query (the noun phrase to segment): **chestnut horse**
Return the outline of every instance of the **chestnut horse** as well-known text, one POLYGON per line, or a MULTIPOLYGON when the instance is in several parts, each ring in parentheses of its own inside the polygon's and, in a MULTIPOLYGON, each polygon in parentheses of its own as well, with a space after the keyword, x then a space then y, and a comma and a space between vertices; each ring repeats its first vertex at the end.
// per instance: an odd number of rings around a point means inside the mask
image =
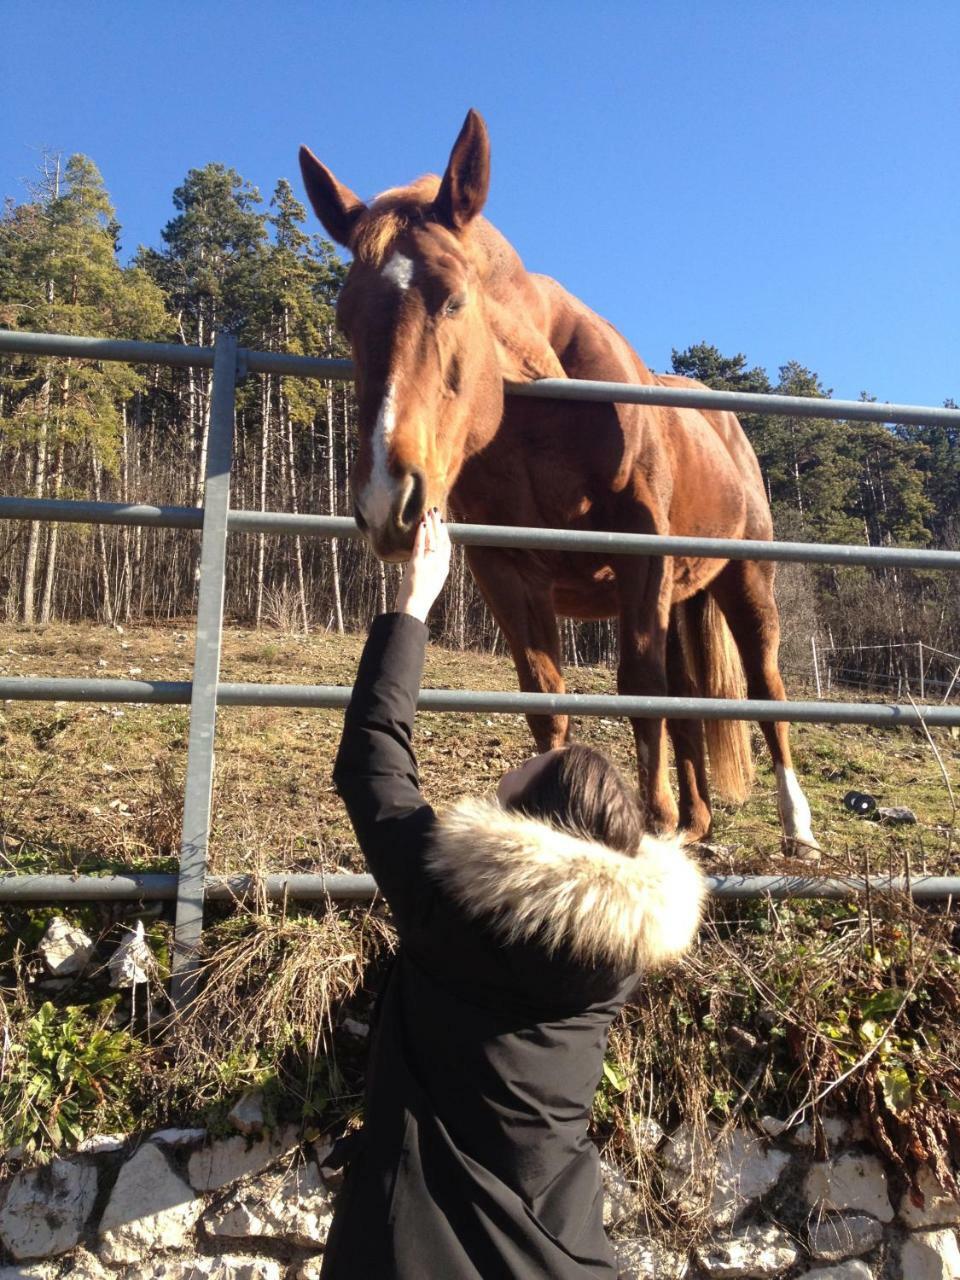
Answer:
MULTIPOLYGON (((504 396, 504 382, 563 377, 673 386, 688 380, 652 374, 617 331, 549 277, 529 274, 508 241, 481 215, 489 185, 489 141, 482 118, 470 110, 441 179, 429 175, 365 203, 303 147, 300 164, 311 204, 328 234, 354 256, 338 304, 338 323, 351 342, 356 370, 360 444, 351 482, 357 523, 381 560, 408 559, 417 523, 428 505, 448 509, 457 520, 508 525, 735 538, 770 538, 772 523, 756 456, 732 413, 504 396)), ((779 622, 770 563, 675 556, 650 557, 469 547, 467 562, 508 641, 523 691, 563 692, 557 616, 619 619, 618 689, 624 694, 736 696, 743 673, 750 698, 785 699, 778 667, 779 622)), ((747 727, 738 723, 633 720, 649 823, 660 832, 681 828, 689 841, 707 836, 711 821, 705 759, 707 745, 716 789, 738 800, 747 793, 750 763, 747 727), (679 783, 679 809, 669 785, 665 732, 673 741, 679 783)), ((793 772, 786 722, 762 725, 776 769, 781 823, 787 844, 816 849, 807 802, 793 772)), ((566 715, 528 717, 539 750, 561 745, 569 735, 566 715)))

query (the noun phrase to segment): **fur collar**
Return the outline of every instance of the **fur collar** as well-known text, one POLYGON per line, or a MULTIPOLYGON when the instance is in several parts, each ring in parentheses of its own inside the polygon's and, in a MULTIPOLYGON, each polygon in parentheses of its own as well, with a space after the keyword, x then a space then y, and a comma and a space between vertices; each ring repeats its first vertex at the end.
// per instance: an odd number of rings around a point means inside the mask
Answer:
POLYGON ((644 836, 634 859, 549 825, 502 809, 495 800, 464 798, 440 816, 427 856, 432 873, 471 916, 489 919, 507 943, 541 936, 551 953, 564 945, 578 961, 594 966, 609 966, 623 976, 679 958, 691 946, 700 922, 705 886, 702 874, 676 840, 644 836))

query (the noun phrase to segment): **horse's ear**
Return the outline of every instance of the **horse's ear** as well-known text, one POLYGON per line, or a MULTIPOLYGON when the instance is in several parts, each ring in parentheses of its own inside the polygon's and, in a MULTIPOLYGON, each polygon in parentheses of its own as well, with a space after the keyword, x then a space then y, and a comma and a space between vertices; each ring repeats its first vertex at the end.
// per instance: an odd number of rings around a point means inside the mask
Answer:
POLYGON ((334 241, 345 247, 350 247, 350 239, 357 220, 365 211, 366 207, 356 194, 339 182, 305 145, 300 147, 299 160, 304 183, 310 203, 323 226, 334 241))
POLYGON ((482 118, 475 110, 470 109, 455 143, 433 207, 437 220, 452 230, 460 230, 481 212, 487 198, 490 174, 490 146, 486 127, 482 118))

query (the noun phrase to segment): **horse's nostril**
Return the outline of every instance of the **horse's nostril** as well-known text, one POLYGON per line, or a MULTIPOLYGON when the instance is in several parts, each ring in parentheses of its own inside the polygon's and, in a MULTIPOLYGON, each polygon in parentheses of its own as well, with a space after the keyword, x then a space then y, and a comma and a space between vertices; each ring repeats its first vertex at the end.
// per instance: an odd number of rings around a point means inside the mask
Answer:
POLYGON ((424 474, 416 469, 409 473, 407 493, 399 512, 398 523, 401 529, 406 531, 414 527, 423 514, 426 488, 424 474))
POLYGON ((362 532, 366 532, 368 527, 367 523, 362 514, 358 505, 354 503, 354 518, 358 529, 362 532))

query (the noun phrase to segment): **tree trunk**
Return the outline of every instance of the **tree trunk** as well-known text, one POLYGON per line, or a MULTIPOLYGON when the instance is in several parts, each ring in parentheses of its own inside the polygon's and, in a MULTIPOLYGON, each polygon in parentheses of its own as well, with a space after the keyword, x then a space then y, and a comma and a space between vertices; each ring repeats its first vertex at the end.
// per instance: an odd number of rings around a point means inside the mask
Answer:
MULTIPOLYGON (((259 506, 261 510, 266 510, 267 492, 267 479, 269 455, 269 443, 271 408, 270 374, 265 374, 262 381, 261 394, 261 421, 259 506)), ((266 534, 262 532, 258 534, 256 572, 256 582, 255 627, 259 629, 262 624, 264 586, 266 534)))
MULTIPOLYGON (((109 562, 103 524, 98 524, 96 538, 102 590, 102 606, 103 620, 109 625, 114 624, 114 615, 109 570, 109 562)), ((94 485, 95 497, 98 502, 102 500, 102 467, 95 453, 91 451, 91 457, 94 485)))
MULTIPOLYGON (((21 583, 21 617, 24 624, 32 625, 35 619, 34 591, 41 532, 41 522, 34 521, 30 523, 24 558, 21 583)), ((42 409, 41 423, 35 450, 32 480, 30 487, 32 497, 39 499, 43 497, 47 475, 47 444, 51 391, 49 365, 41 393, 42 409)))
MULTIPOLYGON (((55 522, 50 525, 44 571, 40 617, 41 624, 47 624, 51 621, 53 588, 59 543, 59 525, 55 522)), ((64 467, 64 442, 61 434, 57 443, 53 474, 51 478, 51 495, 53 499, 58 499, 61 493, 64 467)))
MULTIPOLYGON (((326 416, 327 420, 327 471, 328 493, 328 514, 334 518, 337 513, 335 465, 335 445, 333 399, 333 382, 327 382, 326 416)), ((329 538, 334 608, 334 617, 338 634, 344 634, 344 627, 340 575, 338 538, 329 538)))

